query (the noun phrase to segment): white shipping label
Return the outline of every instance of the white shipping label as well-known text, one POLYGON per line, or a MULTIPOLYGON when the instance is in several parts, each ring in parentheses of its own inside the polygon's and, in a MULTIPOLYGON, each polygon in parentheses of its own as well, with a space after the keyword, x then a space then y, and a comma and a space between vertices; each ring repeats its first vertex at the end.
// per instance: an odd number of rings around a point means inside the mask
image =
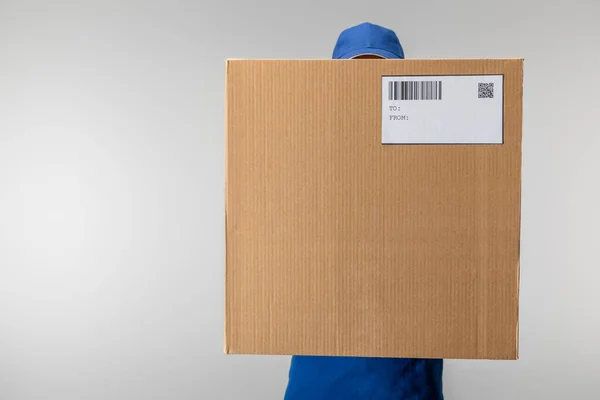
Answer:
POLYGON ((451 76, 383 76, 382 81, 382 144, 503 144, 503 75, 453 75, 451 76))

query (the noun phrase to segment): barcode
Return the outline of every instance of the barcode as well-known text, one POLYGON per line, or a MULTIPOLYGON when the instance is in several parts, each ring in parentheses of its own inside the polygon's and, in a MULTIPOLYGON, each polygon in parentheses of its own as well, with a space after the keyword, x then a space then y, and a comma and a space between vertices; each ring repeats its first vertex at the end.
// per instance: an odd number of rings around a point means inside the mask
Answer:
POLYGON ((442 81, 390 81, 388 91, 388 100, 442 100, 442 81))

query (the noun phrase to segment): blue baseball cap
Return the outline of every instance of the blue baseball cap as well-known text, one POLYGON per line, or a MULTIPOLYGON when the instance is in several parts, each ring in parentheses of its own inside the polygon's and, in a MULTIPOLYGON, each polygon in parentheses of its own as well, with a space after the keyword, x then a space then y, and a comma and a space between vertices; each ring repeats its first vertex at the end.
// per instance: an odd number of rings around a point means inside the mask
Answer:
POLYGON ((340 34, 334 49, 333 54, 333 59, 348 59, 363 55, 376 55, 385 58, 400 59, 404 59, 404 54, 403 49, 395 32, 384 27, 366 22, 346 29, 340 34))

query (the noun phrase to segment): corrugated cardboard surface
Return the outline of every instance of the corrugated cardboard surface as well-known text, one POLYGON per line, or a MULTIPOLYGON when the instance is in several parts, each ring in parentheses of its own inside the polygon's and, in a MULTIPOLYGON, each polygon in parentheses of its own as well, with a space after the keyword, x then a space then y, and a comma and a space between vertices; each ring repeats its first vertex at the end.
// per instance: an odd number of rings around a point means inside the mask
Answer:
POLYGON ((521 172, 522 60, 229 60, 226 75, 226 281, 225 353, 245 354, 294 354, 404 357, 517 359, 521 172), (381 76, 386 75, 434 75, 439 74, 504 74, 504 145, 381 145, 381 76))

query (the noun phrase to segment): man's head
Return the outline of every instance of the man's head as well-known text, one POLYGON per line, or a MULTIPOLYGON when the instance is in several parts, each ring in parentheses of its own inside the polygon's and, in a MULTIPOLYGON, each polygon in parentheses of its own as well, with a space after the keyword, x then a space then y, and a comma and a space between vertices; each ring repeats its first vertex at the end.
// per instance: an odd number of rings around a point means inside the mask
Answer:
POLYGON ((403 59, 405 54, 396 34, 392 30, 370 23, 363 23, 344 30, 339 36, 333 52, 333 59, 350 59, 373 58, 388 58, 403 59))

